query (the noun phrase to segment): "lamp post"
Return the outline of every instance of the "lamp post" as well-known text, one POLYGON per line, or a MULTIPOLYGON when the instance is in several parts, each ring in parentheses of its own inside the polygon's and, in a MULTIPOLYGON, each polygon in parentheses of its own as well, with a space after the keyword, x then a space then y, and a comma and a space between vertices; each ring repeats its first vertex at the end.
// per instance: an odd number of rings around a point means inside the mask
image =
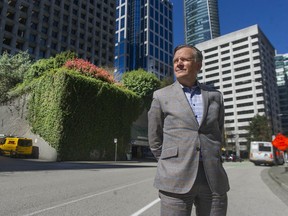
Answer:
POLYGON ((114 138, 115 148, 115 163, 117 160, 117 138, 114 138))

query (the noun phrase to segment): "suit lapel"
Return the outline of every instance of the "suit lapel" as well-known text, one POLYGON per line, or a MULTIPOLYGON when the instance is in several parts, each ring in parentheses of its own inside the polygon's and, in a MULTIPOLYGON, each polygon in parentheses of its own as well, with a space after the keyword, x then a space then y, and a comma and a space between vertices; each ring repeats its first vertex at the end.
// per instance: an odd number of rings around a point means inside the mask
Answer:
POLYGON ((200 84, 202 98, 203 106, 203 113, 202 118, 200 123, 200 127, 201 126, 203 122, 206 118, 208 110, 209 100, 209 92, 203 89, 203 86, 200 84))
POLYGON ((189 103, 189 102, 186 97, 185 93, 184 93, 182 88, 179 82, 177 80, 173 85, 176 95, 177 100, 178 100, 181 105, 181 109, 183 109, 183 113, 187 113, 188 116, 186 117, 188 118, 190 117, 195 124, 195 125, 199 126, 199 125, 196 118, 194 113, 189 103))

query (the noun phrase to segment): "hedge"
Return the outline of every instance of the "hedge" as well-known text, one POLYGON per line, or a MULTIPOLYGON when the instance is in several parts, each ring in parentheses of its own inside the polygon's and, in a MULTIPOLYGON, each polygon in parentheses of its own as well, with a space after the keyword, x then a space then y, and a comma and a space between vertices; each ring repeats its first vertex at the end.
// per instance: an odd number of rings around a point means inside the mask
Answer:
POLYGON ((74 70, 70 70, 63 68, 52 70, 40 77, 38 81, 34 86, 28 106, 29 113, 28 118, 34 132, 40 135, 56 149, 60 160, 113 160, 115 149, 114 138, 118 138, 118 159, 124 159, 126 150, 130 141, 130 129, 132 122, 136 120, 141 111, 141 98, 131 91, 118 87, 114 84, 110 84, 106 82, 81 75, 74 70))

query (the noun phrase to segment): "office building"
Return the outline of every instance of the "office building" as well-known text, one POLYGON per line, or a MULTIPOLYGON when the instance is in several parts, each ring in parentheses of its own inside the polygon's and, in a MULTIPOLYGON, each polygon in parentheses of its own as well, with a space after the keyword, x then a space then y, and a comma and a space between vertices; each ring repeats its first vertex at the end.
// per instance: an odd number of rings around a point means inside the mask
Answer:
POLYGON ((246 128, 255 115, 265 115, 268 119, 274 135, 281 131, 281 124, 279 118, 279 103, 274 60, 275 52, 274 48, 257 24, 249 27, 196 45, 203 53, 204 57, 202 71, 199 75, 199 81, 212 85, 223 93, 225 109, 225 131, 228 145, 227 149, 233 150, 237 153, 247 153, 247 144, 248 132, 246 128))
POLYGON ((184 0, 184 16, 185 40, 186 44, 194 45, 220 36, 220 30, 218 10, 218 0, 184 0))
POLYGON ((119 80, 120 80, 124 72, 129 71, 136 70, 140 68, 153 73, 160 79, 173 74, 172 60, 173 56, 173 29, 172 16, 173 4, 168 0, 116 0, 116 17, 115 50, 115 70, 114 77, 119 80))
POLYGON ((282 127, 282 133, 287 136, 288 136, 288 54, 279 54, 275 56, 276 73, 278 89, 279 96, 280 112, 279 116, 280 116, 282 127))
POLYGON ((1 14, 0 25, 0 53, 6 51, 11 54, 15 54, 21 50, 24 51, 28 50, 29 53, 34 59, 47 58, 63 51, 70 50, 76 52, 79 58, 87 59, 98 66, 113 66, 114 62, 114 44, 115 22, 115 15, 116 5, 114 0, 40 0, 6 0, 0 2, 0 10, 1 14))

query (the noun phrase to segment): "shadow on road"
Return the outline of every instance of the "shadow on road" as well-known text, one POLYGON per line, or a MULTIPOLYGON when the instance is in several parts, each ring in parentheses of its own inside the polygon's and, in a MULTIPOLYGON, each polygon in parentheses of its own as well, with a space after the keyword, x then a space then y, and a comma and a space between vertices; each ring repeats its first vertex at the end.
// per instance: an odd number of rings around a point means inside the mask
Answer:
POLYGON ((30 159, 18 159, 0 156, 0 172, 5 172, 28 171, 34 171, 57 170, 74 170, 89 169, 98 170, 102 169, 123 168, 141 168, 156 167, 157 165, 155 161, 121 161, 117 162, 107 161, 100 161, 102 162, 97 161, 77 162, 79 161, 73 162, 55 162, 45 161, 30 159))

